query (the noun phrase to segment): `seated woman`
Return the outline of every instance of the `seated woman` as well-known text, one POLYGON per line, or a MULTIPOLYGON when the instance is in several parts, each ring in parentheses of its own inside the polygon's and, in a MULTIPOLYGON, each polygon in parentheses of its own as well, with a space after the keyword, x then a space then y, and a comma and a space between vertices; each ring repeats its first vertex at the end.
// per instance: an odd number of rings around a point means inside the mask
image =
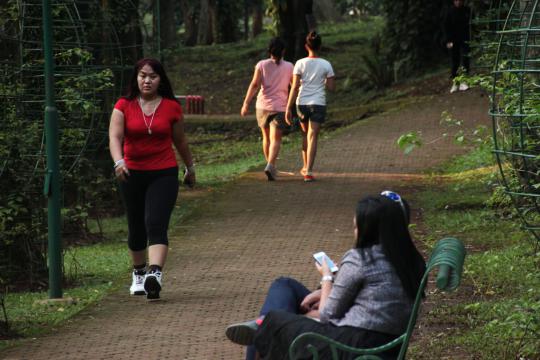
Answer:
MULTIPOLYGON (((225 335, 233 342, 248 346, 247 359, 288 359, 288 347, 298 335, 307 332, 316 332, 350 346, 363 348, 380 346, 400 336, 405 330, 425 268, 425 262, 413 243, 408 228, 410 213, 408 204, 396 193, 385 191, 381 195, 364 197, 357 205, 354 221, 355 247, 344 254, 335 278, 325 261, 316 267, 322 276, 320 289, 312 292, 296 280, 288 278, 279 278, 271 285, 258 319, 229 326, 225 335)), ((323 359, 330 358, 330 349, 322 343, 317 345, 323 359)), ((400 348, 388 351, 382 358, 396 358, 400 348)), ((304 358, 311 358, 307 352, 304 358)))

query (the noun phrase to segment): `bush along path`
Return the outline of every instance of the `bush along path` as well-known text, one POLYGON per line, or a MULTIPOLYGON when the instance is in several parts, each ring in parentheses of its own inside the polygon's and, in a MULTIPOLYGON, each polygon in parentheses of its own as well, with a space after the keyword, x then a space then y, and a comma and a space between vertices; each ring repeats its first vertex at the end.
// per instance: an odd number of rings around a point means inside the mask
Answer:
MULTIPOLYGON (((438 95, 398 110, 373 117, 337 131, 331 138, 326 139, 323 132, 315 169, 316 182, 304 183, 298 171, 301 167, 299 154, 284 154, 279 162, 279 169, 295 175, 281 175, 276 182, 267 182, 261 169, 249 173, 205 198, 195 216, 171 229, 170 256, 164 274, 163 300, 148 304, 143 297, 129 297, 129 274, 126 274, 126 286, 47 334, 35 339, 24 340, 22 345, 4 350, 0 355, 1 359, 125 359, 136 358, 161 359, 243 359, 244 349, 225 339, 224 330, 228 324, 255 317, 271 281, 278 276, 292 276, 316 288, 319 278, 312 261, 312 253, 323 249, 336 260, 353 245, 352 220, 356 200, 365 195, 391 189, 410 199, 422 184, 425 170, 438 165, 466 148, 455 145, 450 137, 440 136, 446 131, 440 124, 441 113, 446 110, 464 121, 464 127, 471 129, 480 124, 488 125, 487 98, 474 91, 451 95, 438 95), (408 156, 395 145, 399 136, 410 131, 421 132, 424 145, 408 156)), ((413 202, 412 206, 418 222, 418 210, 413 202)))

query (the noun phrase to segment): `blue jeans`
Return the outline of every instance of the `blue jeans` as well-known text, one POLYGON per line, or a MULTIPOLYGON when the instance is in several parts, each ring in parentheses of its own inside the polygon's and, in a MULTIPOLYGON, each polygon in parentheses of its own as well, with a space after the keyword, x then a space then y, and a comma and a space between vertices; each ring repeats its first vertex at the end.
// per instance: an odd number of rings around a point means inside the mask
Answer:
MULTIPOLYGON (((269 312, 273 310, 283 310, 291 313, 300 314, 300 304, 307 295, 311 293, 306 287, 295 279, 285 277, 281 277, 274 280, 269 289, 264 303, 260 312, 260 316, 264 316, 269 312)), ((252 345, 247 347, 246 360, 254 360, 256 352, 255 347, 252 345)))

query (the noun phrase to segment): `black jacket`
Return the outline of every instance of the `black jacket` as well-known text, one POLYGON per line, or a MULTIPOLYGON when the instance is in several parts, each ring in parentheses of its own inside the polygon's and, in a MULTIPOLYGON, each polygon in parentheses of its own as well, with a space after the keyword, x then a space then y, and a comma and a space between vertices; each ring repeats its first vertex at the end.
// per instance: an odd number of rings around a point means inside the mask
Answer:
POLYGON ((471 12, 470 8, 466 6, 462 6, 459 8, 452 6, 449 10, 445 18, 444 24, 445 36, 445 41, 446 43, 450 42, 457 43, 468 41, 470 40, 470 26, 471 12))

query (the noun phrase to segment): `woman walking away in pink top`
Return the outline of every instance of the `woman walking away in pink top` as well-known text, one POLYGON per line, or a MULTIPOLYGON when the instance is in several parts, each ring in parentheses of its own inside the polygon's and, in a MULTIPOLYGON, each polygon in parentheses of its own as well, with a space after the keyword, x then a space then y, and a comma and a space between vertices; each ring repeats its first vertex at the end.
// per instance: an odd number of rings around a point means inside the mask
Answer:
POLYGON ((267 164, 264 171, 269 181, 275 180, 277 175, 276 164, 276 160, 281 146, 282 130, 286 129, 287 125, 285 121, 285 111, 287 103, 289 85, 292 78, 293 64, 282 59, 285 51, 285 44, 280 38, 272 38, 268 47, 270 58, 265 60, 259 61, 255 67, 253 78, 247 91, 241 111, 242 116, 247 116, 249 106, 254 95, 258 92, 256 104, 256 116, 259 128, 261 127, 263 151, 267 164))
POLYGON ((305 47, 309 54, 308 57, 298 60, 294 66, 293 77, 293 81, 288 100, 286 115, 286 120, 290 125, 292 118, 292 114, 294 103, 297 107, 297 112, 300 117, 303 140, 302 148, 303 166, 301 173, 304 177, 304 182, 310 182, 314 180, 312 171, 317 150, 317 144, 320 128, 326 117, 326 102, 325 89, 331 91, 335 91, 335 76, 331 65, 327 60, 323 59, 318 56, 322 41, 320 36, 314 30, 307 35, 305 47))

